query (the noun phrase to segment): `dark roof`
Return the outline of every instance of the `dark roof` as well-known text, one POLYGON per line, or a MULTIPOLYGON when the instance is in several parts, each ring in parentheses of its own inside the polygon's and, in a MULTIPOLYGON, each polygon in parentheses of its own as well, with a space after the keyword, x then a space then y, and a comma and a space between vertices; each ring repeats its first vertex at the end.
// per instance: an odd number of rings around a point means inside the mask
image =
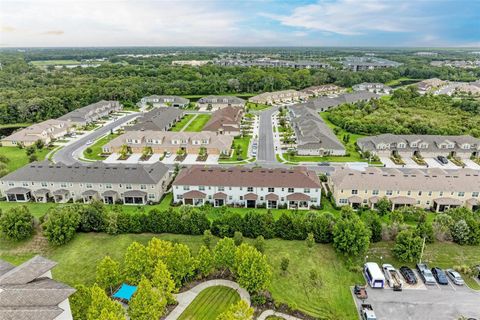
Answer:
POLYGON ((294 194, 290 194, 286 197, 288 201, 310 201, 310 196, 307 195, 303 193, 292 193, 294 194))
POLYGON ((215 167, 192 166, 181 170, 173 184, 178 185, 217 186, 248 187, 286 187, 309 188, 320 188, 320 182, 318 177, 315 172, 306 169, 302 167, 297 167, 290 169, 283 169, 277 168, 273 169, 255 168, 247 168, 239 166, 227 168, 215 167))
POLYGON ((155 108, 145 114, 137 119, 137 123, 132 126, 124 127, 128 131, 141 131, 146 130, 161 131, 166 130, 169 126, 175 122, 177 118, 181 118, 185 113, 181 110, 176 108, 170 107, 163 108, 155 108))
POLYGON ((23 167, 1 178, 2 181, 34 181, 43 182, 47 181, 58 182, 101 183, 120 183, 143 184, 156 184, 167 174, 168 168, 163 164, 159 162, 148 165, 128 164, 105 164, 99 161, 85 165, 81 164, 67 165, 60 163, 53 164, 47 161, 41 162, 34 162, 23 167))
POLYGON ((57 263, 53 261, 47 259, 40 256, 36 256, 31 259, 17 267, 14 268, 0 276, 0 285, 13 284, 24 284, 34 280, 53 268, 57 263))
POLYGON ((222 192, 218 192, 214 194, 213 197, 215 199, 227 199, 227 194, 226 194, 222 192))
POLYGON ((336 97, 320 97, 309 101, 301 105, 305 106, 318 111, 327 109, 338 106, 342 104, 349 103, 353 103, 361 101, 365 101, 376 98, 380 97, 379 95, 368 91, 355 91, 357 92, 347 93, 341 94, 336 97))
POLYGON ((15 187, 10 189, 9 189, 4 192, 7 194, 24 194, 30 192, 31 190, 27 188, 23 187, 15 187))
POLYGON ((125 197, 143 197, 147 195, 147 193, 143 191, 137 190, 130 190, 123 193, 124 198, 125 197))
POLYGON ((258 199, 258 195, 254 193, 248 193, 244 195, 244 199, 247 200, 256 200, 258 199))
POLYGON ((189 191, 183 194, 183 197, 187 199, 202 199, 206 197, 206 194, 200 191, 194 190, 190 191, 189 191))
POLYGON ((229 106, 230 107, 223 108, 213 112, 212 116, 203 128, 203 131, 216 131, 223 128, 226 131, 240 131, 240 125, 242 118, 243 108, 239 107, 235 107, 229 106), (232 125, 237 125, 239 128, 232 127, 232 125))

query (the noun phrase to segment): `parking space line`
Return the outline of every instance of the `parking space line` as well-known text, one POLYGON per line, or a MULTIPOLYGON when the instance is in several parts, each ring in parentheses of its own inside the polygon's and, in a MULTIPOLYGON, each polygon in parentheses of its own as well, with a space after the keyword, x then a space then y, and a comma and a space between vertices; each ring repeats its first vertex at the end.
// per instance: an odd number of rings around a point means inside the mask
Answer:
POLYGON ((457 290, 454 285, 455 284, 452 284, 450 279, 447 278, 448 285, 455 291, 457 291, 457 290))

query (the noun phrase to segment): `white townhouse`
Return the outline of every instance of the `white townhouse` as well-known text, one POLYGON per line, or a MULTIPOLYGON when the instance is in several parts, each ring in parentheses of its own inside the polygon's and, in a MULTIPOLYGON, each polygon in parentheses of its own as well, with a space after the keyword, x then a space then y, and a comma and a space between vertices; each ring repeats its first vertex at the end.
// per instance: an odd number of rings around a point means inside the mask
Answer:
POLYGON ((307 209, 321 205, 321 183, 315 172, 301 167, 286 169, 251 168, 237 167, 228 168, 214 167, 192 166, 184 169, 179 173, 172 186, 175 203, 198 206, 209 203, 216 207, 228 205, 251 208, 262 206, 273 209, 283 207, 290 209, 307 209))

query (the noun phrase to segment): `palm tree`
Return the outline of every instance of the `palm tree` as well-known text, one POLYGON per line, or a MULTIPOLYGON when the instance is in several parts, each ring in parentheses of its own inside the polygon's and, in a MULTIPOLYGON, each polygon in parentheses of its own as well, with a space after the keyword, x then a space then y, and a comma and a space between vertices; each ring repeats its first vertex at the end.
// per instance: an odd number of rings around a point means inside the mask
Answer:
POLYGON ((151 146, 145 146, 142 151, 142 159, 146 159, 153 154, 153 151, 151 146))
POLYGON ((124 144, 123 144, 120 149, 120 155, 121 159, 126 159, 131 153, 131 149, 128 145, 124 144))

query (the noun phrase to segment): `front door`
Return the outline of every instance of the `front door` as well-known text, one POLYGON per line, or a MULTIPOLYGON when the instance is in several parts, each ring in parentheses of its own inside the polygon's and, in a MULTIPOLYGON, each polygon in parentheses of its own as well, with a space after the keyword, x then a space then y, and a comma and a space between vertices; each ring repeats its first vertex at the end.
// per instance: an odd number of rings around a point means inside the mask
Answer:
POLYGON ((249 208, 256 208, 256 200, 247 200, 246 203, 246 207, 249 208))
POLYGON ((215 199, 214 204, 215 207, 220 207, 224 205, 224 200, 222 199, 215 199))

